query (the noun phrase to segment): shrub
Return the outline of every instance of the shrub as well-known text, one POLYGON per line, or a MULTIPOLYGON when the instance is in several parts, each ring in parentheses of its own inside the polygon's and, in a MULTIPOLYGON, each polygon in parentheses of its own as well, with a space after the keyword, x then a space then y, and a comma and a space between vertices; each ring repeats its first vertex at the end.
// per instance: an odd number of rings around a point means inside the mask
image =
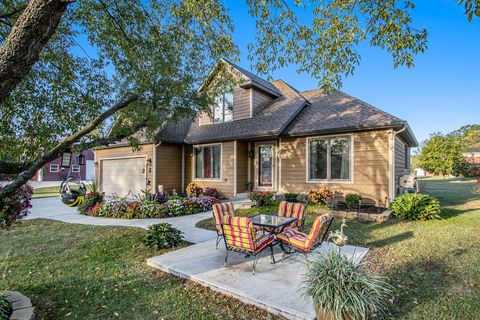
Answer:
POLYGON ((92 209, 99 203, 103 202, 104 198, 104 193, 94 192, 88 192, 85 197, 85 201, 77 207, 77 211, 81 213, 82 214, 89 214, 92 209))
POLYGON ((211 197, 215 198, 220 199, 221 195, 221 193, 215 188, 208 187, 203 189, 202 195, 207 197, 211 197))
POLYGON ((147 228, 147 236, 143 239, 143 243, 148 247, 158 249, 163 249, 175 247, 180 245, 183 241, 182 232, 167 223, 161 223, 152 225, 147 228))
POLYGON ((311 203, 316 204, 326 205, 327 203, 327 199, 333 197, 333 192, 328 189, 329 188, 323 187, 319 187, 321 188, 309 190, 308 197, 311 203))
MULTIPOLYGON (((0 199, 0 230, 9 228, 13 224, 17 222, 28 214, 32 206, 31 203, 31 198, 33 190, 30 185, 26 184, 17 189, 12 195, 8 196, 2 196, 0 199)), ((0 195, 2 191, 2 187, 0 185, 0 195)))
POLYGON ((298 193, 285 193, 283 196, 284 200, 288 202, 298 202, 298 199, 297 199, 300 194, 298 193))
POLYGON ((369 319, 375 314, 382 314, 388 304, 388 300, 392 295, 392 288, 382 278, 368 274, 365 270, 365 264, 359 262, 345 256, 341 253, 331 249, 328 253, 322 254, 310 264, 303 278, 303 295, 312 299, 317 313, 317 318, 323 318, 319 316, 324 312, 328 315, 324 318, 340 319, 369 319))
POLYGON ((347 194, 345 197, 345 199, 346 205, 348 209, 358 209, 360 204, 361 199, 362 201, 362 196, 358 194, 347 194))
POLYGON ((188 196, 193 196, 197 197, 201 195, 203 191, 203 189, 194 183, 192 181, 186 188, 186 192, 188 196))
POLYGON ((274 203, 274 196, 272 192, 252 191, 249 195, 249 199, 256 202, 258 206, 263 207, 261 206, 266 206, 270 205, 274 203))
POLYGON ((391 205, 393 211, 393 215, 399 219, 412 220, 425 220, 439 218, 440 210, 440 206, 438 200, 433 197, 432 196, 418 193, 406 193, 402 195, 395 198, 391 205))

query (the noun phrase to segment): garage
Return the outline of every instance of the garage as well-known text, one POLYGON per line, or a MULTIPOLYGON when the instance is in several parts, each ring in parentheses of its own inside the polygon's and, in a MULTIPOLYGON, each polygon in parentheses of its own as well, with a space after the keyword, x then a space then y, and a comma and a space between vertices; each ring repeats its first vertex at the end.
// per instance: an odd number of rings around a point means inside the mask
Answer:
POLYGON ((107 195, 116 194, 120 196, 125 196, 132 197, 138 194, 143 190, 146 189, 146 156, 112 159, 101 159, 101 178, 100 182, 102 186, 102 190, 107 195))

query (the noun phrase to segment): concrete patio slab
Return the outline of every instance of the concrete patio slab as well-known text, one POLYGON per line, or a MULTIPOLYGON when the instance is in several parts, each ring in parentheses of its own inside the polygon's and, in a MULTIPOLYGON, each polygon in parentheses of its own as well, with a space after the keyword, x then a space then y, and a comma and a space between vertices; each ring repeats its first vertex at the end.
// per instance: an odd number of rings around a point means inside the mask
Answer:
MULTIPOLYGON (((224 267, 225 248, 220 242, 219 249, 215 250, 215 240, 211 240, 148 259, 147 264, 153 268, 195 281, 222 293, 235 297, 243 302, 263 308, 274 314, 281 315, 289 319, 314 319, 315 315, 312 303, 301 296, 301 279, 306 269, 306 266, 303 255, 293 254, 281 261, 282 253, 278 247, 275 251, 276 264, 272 264, 268 250, 262 253, 257 265, 255 275, 252 275, 251 262, 253 258, 245 258, 242 254, 232 253, 229 259, 227 268, 224 267)), ((346 246, 340 249, 346 255, 361 260, 369 250, 365 248, 352 246, 346 246)), ((326 253, 330 248, 336 247, 330 243, 325 243, 309 255, 309 259, 313 259, 320 252, 326 253)))

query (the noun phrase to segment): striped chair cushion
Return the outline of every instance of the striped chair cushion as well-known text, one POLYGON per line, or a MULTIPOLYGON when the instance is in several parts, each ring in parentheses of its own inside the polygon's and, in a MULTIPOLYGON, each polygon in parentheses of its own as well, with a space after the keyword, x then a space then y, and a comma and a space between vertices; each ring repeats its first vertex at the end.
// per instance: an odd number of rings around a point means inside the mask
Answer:
POLYGON ((297 230, 292 228, 287 228, 284 232, 277 235, 277 239, 304 251, 307 250, 306 243, 307 245, 308 235, 297 230))
POLYGON ((233 204, 230 202, 226 203, 221 203, 212 205, 214 221, 216 230, 217 230, 217 234, 222 235, 223 235, 223 229, 222 227, 223 219, 225 215, 229 215, 234 216, 234 211, 233 204))
POLYGON ((256 242, 255 240, 256 245, 255 248, 255 252, 259 252, 260 251, 268 245, 273 242, 275 238, 274 235, 270 234, 265 234, 261 232, 258 232, 256 236, 256 242))
POLYGON ((324 235, 328 230, 330 220, 334 218, 327 214, 325 214, 316 218, 308 235, 297 230, 292 228, 287 228, 284 232, 277 235, 277 239, 295 247, 303 251, 309 251, 312 247, 322 241, 324 235))
POLYGON ((255 232, 252 223, 249 218, 245 217, 235 217, 230 215, 226 215, 223 219, 223 230, 226 241, 229 247, 248 251, 252 252, 256 252, 255 245, 255 232))
POLYGON ((285 201, 282 201, 279 206, 278 216, 288 217, 292 217, 298 219, 298 220, 291 224, 289 227, 293 227, 300 228, 302 224, 302 221, 304 217, 305 206, 303 204, 299 203, 293 203, 285 201))

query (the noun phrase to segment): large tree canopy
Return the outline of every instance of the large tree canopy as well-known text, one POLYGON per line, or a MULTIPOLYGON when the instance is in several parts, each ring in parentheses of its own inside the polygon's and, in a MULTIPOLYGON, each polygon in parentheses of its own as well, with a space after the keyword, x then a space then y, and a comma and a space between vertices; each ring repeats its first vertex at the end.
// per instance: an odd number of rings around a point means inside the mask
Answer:
MULTIPOLYGON (((164 123, 195 112, 208 105, 220 85, 203 95, 198 95, 197 89, 213 65, 222 57, 236 61, 239 53, 232 39, 234 24, 224 0, 85 0, 79 1, 57 0, 5 0, 0 3, 0 119, 0 172, 23 172, 23 181, 44 163, 57 156, 67 147, 82 148, 111 143, 143 128, 147 135, 164 123), (107 129, 114 122, 113 130, 107 129)), ((414 7, 412 1, 376 0, 245 0, 256 25, 255 41, 249 46, 252 65, 260 74, 267 74, 287 64, 296 64, 299 72, 309 72, 325 89, 340 88, 343 78, 353 73, 360 60, 357 49, 362 40, 383 49, 392 56, 394 66, 413 66, 414 55, 425 50, 427 45, 427 31, 414 25, 410 15, 414 7)), ((464 4, 467 12, 478 13, 477 2, 467 0, 464 4)))

